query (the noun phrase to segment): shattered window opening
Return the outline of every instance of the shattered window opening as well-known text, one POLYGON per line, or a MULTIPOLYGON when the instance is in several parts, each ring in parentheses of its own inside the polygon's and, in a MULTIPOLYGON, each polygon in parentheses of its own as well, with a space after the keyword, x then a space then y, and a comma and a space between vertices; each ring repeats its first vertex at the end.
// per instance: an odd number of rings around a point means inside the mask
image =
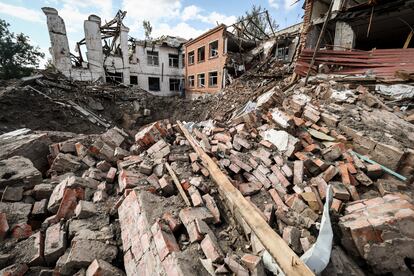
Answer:
POLYGON ((149 91, 160 91, 160 78, 156 77, 148 77, 148 83, 149 91))
POLYGON ((189 87, 194 87, 195 85, 195 76, 193 75, 189 76, 188 79, 189 87))
POLYGON ((218 55, 218 40, 214 41, 209 44, 209 57, 212 58, 217 57, 218 55))
POLYGON ((178 68, 179 66, 179 56, 175 54, 169 54, 169 67, 171 67, 178 68))
POLYGON ((182 54, 182 68, 186 67, 185 66, 185 54, 182 54))
POLYGON ((200 88, 204 88, 205 86, 205 74, 203 73, 199 74, 198 75, 198 87, 200 88))
POLYGON ((198 63, 206 61, 205 60, 205 46, 201 46, 203 47, 198 48, 197 52, 198 54, 197 58, 198 63))
POLYGON ((209 75, 209 87, 217 87, 218 81, 218 75, 217 71, 213 72, 210 72, 209 75))
POLYGON ((159 66, 159 59, 158 52, 154 51, 147 51, 147 64, 150 66, 159 66))
POLYGON ((178 92, 180 87, 180 79, 171 78, 169 79, 170 91, 178 92))
POLYGON ((138 85, 138 76, 136 75, 131 75, 130 78, 130 84, 133 85, 138 85))
POLYGON ((188 64, 190 65, 194 64, 194 51, 192 51, 188 53, 188 64))

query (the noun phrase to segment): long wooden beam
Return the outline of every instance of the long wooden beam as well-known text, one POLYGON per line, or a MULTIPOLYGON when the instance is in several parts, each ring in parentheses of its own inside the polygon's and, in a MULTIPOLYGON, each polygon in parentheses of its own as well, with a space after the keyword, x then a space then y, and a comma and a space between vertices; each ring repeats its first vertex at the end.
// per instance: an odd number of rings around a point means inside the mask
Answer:
POLYGON ((181 122, 177 121, 179 127, 190 144, 206 166, 211 176, 217 185, 221 195, 223 196, 229 209, 234 213, 240 214, 241 216, 259 239, 263 245, 279 266, 286 275, 315 275, 293 251, 286 243, 268 224, 254 208, 232 184, 225 174, 220 169, 214 161, 208 156, 189 132, 182 124, 181 122))

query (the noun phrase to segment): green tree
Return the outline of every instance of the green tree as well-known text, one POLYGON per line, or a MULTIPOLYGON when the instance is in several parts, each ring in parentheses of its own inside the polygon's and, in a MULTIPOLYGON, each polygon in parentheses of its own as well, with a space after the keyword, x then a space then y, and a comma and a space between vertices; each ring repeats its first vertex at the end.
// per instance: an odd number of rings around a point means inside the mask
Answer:
POLYGON ((145 35, 146 40, 151 40, 152 26, 150 22, 151 21, 143 20, 143 26, 145 34, 145 35))
POLYGON ((0 79, 5 79, 18 78, 29 75, 34 68, 38 66, 40 58, 44 58, 44 53, 41 52, 39 47, 31 46, 29 38, 22 33, 18 34, 15 34, 9 31, 9 24, 0 18, 0 79))
POLYGON ((238 34, 247 38, 258 39, 264 39, 268 37, 264 34, 271 36, 272 30, 274 31, 279 27, 275 20, 271 18, 268 14, 266 10, 259 5, 253 5, 249 11, 246 11, 244 15, 238 17, 238 22, 237 27, 238 25, 239 30, 246 30, 243 35, 242 33, 238 34))

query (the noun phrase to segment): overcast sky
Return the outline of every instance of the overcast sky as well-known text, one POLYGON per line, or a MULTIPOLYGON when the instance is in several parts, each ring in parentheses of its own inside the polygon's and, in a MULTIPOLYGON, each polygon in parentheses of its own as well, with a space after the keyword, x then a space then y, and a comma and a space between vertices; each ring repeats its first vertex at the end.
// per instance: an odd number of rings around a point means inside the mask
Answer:
POLYGON ((153 26, 153 37, 164 35, 180 36, 187 39, 195 37, 219 23, 231 24, 235 22, 237 17, 250 9, 253 4, 260 5, 269 10, 270 15, 277 20, 280 29, 301 21, 303 13, 302 8, 302 1, 292 5, 297 0, 265 0, 255 1, 233 0, 104 0, 0 0, 0 18, 6 20, 11 26, 12 31, 18 33, 22 32, 30 37, 32 44, 39 46, 50 58, 48 51, 50 44, 46 23, 46 17, 40 9, 45 6, 56 8, 65 22, 71 49, 73 52, 75 43, 83 38, 83 21, 91 14, 95 14, 101 17, 103 21, 112 19, 119 9, 128 11, 123 23, 130 28, 130 37, 143 38, 142 20, 150 20, 153 26))

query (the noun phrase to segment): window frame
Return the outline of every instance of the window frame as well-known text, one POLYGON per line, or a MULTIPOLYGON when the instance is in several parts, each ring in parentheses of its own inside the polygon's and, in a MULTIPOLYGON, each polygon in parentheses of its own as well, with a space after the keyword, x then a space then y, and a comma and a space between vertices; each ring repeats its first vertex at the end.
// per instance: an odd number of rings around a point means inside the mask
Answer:
POLYGON ((197 50, 197 63, 201 63, 205 61, 206 60, 206 56, 205 45, 198 47, 197 50), (199 52, 201 49, 205 49, 203 50, 204 52, 203 58, 201 61, 200 57, 199 52))
POLYGON ((189 52, 188 53, 188 58, 187 56, 188 60, 188 65, 192 65, 195 64, 195 51, 193 50, 189 52), (192 62, 190 62, 190 57, 192 57, 192 62))
POLYGON ((218 71, 211 71, 209 72, 208 73, 208 87, 218 87, 218 71), (211 80, 212 78, 211 74, 214 73, 216 74, 215 78, 216 80, 216 84, 214 85, 211 84, 211 80))
POLYGON ((169 67, 172 68, 179 68, 179 55, 177 54, 173 54, 169 53, 168 55, 169 63, 169 67), (176 66, 174 66, 174 62, 171 63, 172 60, 176 60, 176 66), (173 56, 175 57, 170 57, 173 56))
POLYGON ((148 77, 148 90, 152 92, 160 92, 161 90, 160 78, 158 77, 148 77), (152 90, 151 87, 150 83, 150 79, 158 79, 158 90, 152 90))
POLYGON ((209 59, 216 58, 219 56, 219 40, 215 40, 209 43, 209 59), (212 53, 212 47, 210 46, 214 43, 217 43, 217 47, 215 53, 216 51, 216 55, 213 56, 212 53))
POLYGON ((152 51, 148 50, 146 51, 147 55, 147 65, 150 66, 158 67, 159 65, 159 52, 157 51, 152 51), (153 62, 154 60, 156 61, 155 63, 153 62), (150 60, 152 61, 150 64, 150 60), (154 54, 155 52, 156 54, 156 55, 154 54), (155 58, 156 56, 156 60, 155 58))
POLYGON ((196 84, 195 79, 195 75, 189 75, 188 78, 188 87, 190 88, 194 88, 195 86, 195 82, 196 84), (192 77, 192 81, 191 79, 192 77))
POLYGON ((169 91, 172 92, 179 92, 180 90, 180 84, 181 80, 176 78, 169 78, 169 91), (176 88, 178 89, 174 90, 171 90, 172 81, 177 81, 176 83, 177 87, 176 88))
POLYGON ((198 74, 197 75, 197 87, 200 88, 206 88, 205 77, 205 73, 200 73, 198 74), (202 77, 204 83, 203 86, 201 86, 200 81, 200 76, 203 75, 203 79, 202 77))

